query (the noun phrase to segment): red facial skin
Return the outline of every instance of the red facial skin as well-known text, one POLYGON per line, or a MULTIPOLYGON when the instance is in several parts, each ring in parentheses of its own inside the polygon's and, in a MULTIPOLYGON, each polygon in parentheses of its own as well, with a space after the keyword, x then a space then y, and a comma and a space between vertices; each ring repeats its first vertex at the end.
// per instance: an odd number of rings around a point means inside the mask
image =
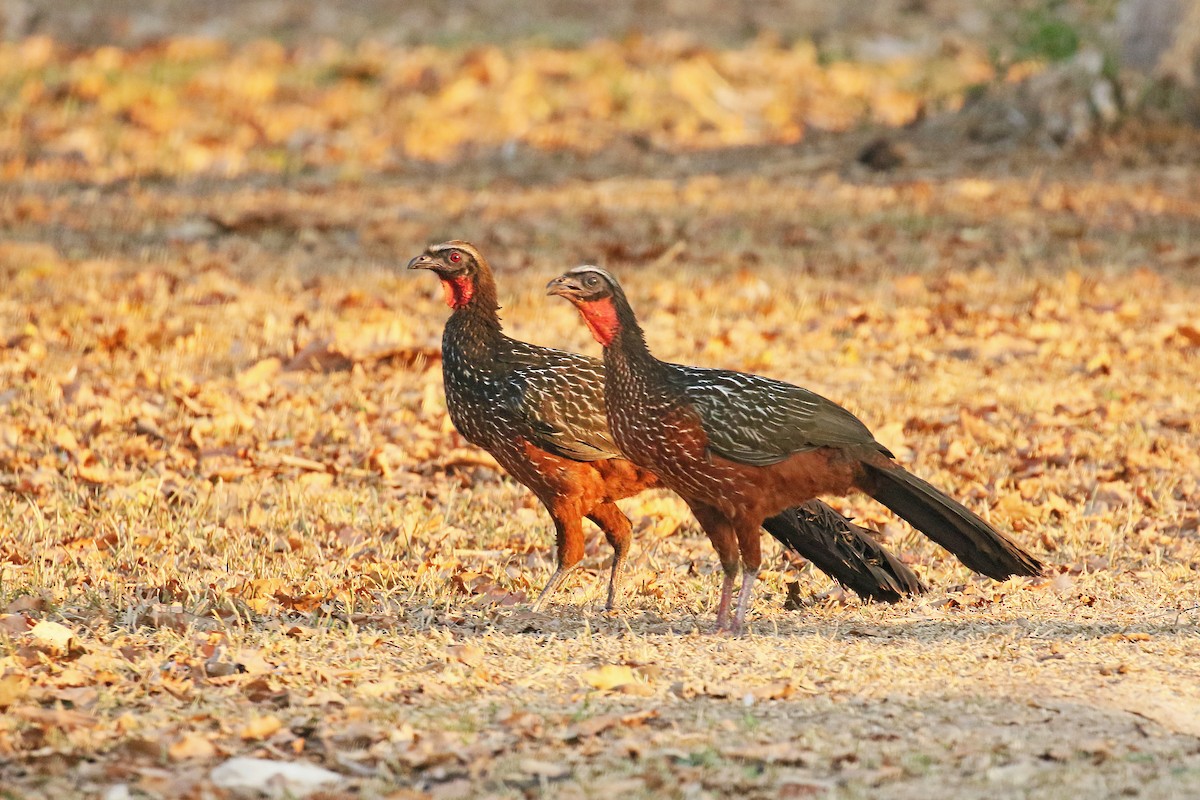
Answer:
POLYGON ((576 304, 585 322, 596 340, 603 346, 608 346, 615 339, 619 326, 616 310, 610 297, 598 300, 580 302, 576 304))
POLYGON ((469 303, 474 293, 474 285, 470 278, 465 276, 460 276, 442 280, 442 285, 445 295, 445 301, 450 308, 457 309, 469 303))

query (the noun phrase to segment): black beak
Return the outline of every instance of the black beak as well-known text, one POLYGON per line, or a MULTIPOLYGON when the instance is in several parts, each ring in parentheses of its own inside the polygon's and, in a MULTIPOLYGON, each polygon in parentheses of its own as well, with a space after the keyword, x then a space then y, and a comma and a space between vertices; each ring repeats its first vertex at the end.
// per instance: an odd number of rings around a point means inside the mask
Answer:
POLYGON ((437 263, 435 259, 428 254, 421 254, 410 260, 408 264, 408 269, 435 269, 437 263))
POLYGON ((570 299, 582 291, 582 286, 569 275, 563 275, 554 279, 547 284, 547 296, 560 296, 570 299))

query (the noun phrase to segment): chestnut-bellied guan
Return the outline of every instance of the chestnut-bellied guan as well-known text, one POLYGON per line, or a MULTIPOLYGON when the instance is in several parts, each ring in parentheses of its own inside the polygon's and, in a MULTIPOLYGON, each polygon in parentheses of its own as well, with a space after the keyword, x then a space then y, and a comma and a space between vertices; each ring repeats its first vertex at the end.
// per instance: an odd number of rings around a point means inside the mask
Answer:
MULTIPOLYGON (((614 502, 660 484, 654 473, 621 457, 608 428, 603 401, 604 365, 596 359, 514 340, 502 333, 493 271, 479 249, 464 241, 452 241, 432 246, 409 262, 409 269, 431 269, 442 282, 447 304, 453 309, 443 331, 442 360, 447 409, 456 428, 469 441, 489 452, 506 471, 534 492, 547 509, 556 527, 557 569, 533 605, 538 609, 584 556, 582 520, 585 515, 601 528, 614 551, 606 607, 614 608, 631 538, 631 524, 614 502)), ((917 576, 860 528, 820 501, 780 509, 760 522, 775 538, 863 597, 891 602, 925 590, 917 576)))
POLYGON ((683 497, 709 537, 721 560, 724 576, 717 618, 718 628, 741 632, 761 562, 759 527, 768 517, 822 495, 843 495, 855 489, 867 493, 958 557, 969 568, 994 578, 1041 574, 1041 563, 970 510, 902 467, 852 413, 811 391, 780 381, 734 371, 684 366, 660 361, 651 354, 637 319, 616 278, 598 266, 578 266, 549 283, 548 292, 572 301, 604 351, 604 398, 611 436, 623 457, 658 476, 663 484, 683 497), (740 561, 743 575, 735 616, 730 620, 730 603, 740 561))

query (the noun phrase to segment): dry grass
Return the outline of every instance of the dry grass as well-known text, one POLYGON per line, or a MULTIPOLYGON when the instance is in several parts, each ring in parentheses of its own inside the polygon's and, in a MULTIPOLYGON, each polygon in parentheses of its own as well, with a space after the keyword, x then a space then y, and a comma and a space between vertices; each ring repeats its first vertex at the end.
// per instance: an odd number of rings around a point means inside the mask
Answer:
POLYGON ((347 179, 313 176, 78 186, 8 183, 10 240, 0 254, 0 707, 0 795, 57 798, 125 785, 151 796, 215 796, 208 771, 228 754, 310 759, 346 775, 346 796, 675 796, 988 797, 1187 796, 1200 792, 1200 623, 1196 389, 1200 318, 1200 199, 1194 165, 1154 167, 1154 143, 1121 141, 1093 160, 1046 165, 1021 154, 977 170, 935 156, 891 179, 855 172, 850 145, 718 151, 703 156, 487 157, 443 171, 347 179), (454 236, 475 240, 499 267, 505 319, 514 336, 595 352, 569 306, 540 296, 543 282, 574 262, 599 261, 620 272, 662 357, 752 370, 799 382, 850 405, 914 469, 990 515, 1054 566, 1046 581, 979 581, 866 499, 845 501, 936 587, 927 597, 893 606, 863 606, 773 550, 744 640, 709 637, 717 580, 711 549, 679 502, 665 494, 625 502, 638 530, 623 613, 600 614, 607 550, 596 535, 584 571, 545 615, 528 613, 524 599, 550 575, 550 525, 535 501, 455 436, 445 414, 435 353, 445 310, 430 276, 396 271, 428 242, 454 236), (798 581, 804 607, 785 611, 786 583, 798 581))

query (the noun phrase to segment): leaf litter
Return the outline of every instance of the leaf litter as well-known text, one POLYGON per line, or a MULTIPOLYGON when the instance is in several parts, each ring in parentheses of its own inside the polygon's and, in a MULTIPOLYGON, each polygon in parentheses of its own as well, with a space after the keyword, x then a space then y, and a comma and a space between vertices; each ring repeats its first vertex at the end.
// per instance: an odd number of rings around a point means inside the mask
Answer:
MULTIPOLYGON (((245 784, 262 789, 278 771, 321 767, 360 796, 667 794, 990 796, 1007 791, 1045 797, 1066 783, 1165 797, 1197 786, 1199 568, 1196 396, 1200 193, 1173 168, 1069 160, 1031 174, 1023 153, 967 176, 915 168, 896 180, 827 167, 852 161, 854 147, 813 141, 814 162, 787 161, 787 148, 849 94, 856 115, 829 127, 880 118, 861 88, 920 85, 899 67, 827 67, 782 47, 675 58, 623 48, 440 58, 435 50, 379 63, 376 83, 312 83, 304 71, 347 55, 304 57, 255 45, 231 53, 178 42, 161 50, 69 53, 41 40, 1 46, 43 83, 18 109, 50 143, 36 155, 5 149, 6 166, 49 181, 120 178, 176 164, 182 183, 132 181, 81 200, 69 185, 12 183, 1 213, 14 235, 0 245, 0 527, 0 782, 35 797, 118 790, 193 797, 223 785, 221 766, 255 759, 245 784), (622 273, 665 357, 769 373, 846 402, 920 472, 1013 531, 1054 566, 1042 581, 977 580, 877 507, 853 497, 838 506, 872 528, 935 588, 929 596, 887 607, 859 604, 803 564, 772 549, 746 640, 708 637, 718 572, 708 544, 677 498, 651 494, 624 503, 637 532, 623 612, 601 614, 607 546, 592 536, 583 568, 544 614, 525 606, 552 571, 552 532, 537 502, 455 434, 442 401, 437 339, 446 313, 432 285, 399 269, 422 245, 453 234, 475 239, 499 268, 506 324, 515 336, 595 353, 576 319, 539 296, 546 277, 577 261, 599 260, 622 273), (569 168, 528 184, 511 181, 487 155, 449 164, 438 181, 385 168, 395 152, 437 160, 420 120, 458 102, 464 110, 454 148, 516 136, 533 147, 641 166, 585 181, 569 168), (678 128, 618 117, 617 131, 552 126, 586 116, 587 68, 669 92, 678 128), (808 113, 739 134, 738 116, 773 108, 766 94, 729 108, 725 89, 759 82, 761 71, 799 65, 820 74, 808 113), (250 91, 264 120, 293 101, 314 105, 327 132, 297 146, 301 192, 270 150, 297 131, 287 114, 263 139, 241 139, 234 108, 250 91), (492 131, 479 122, 496 109, 469 103, 490 80, 510 91, 556 83, 542 126, 519 117, 492 131), (194 66, 189 110, 149 91, 146 75, 174 60, 194 66), (722 172, 694 167, 678 153, 748 144, 778 149, 774 172, 732 150, 713 154, 722 172), (254 169, 267 177, 197 193, 187 177, 254 169), (658 155, 598 152, 650 125, 658 155), (364 144, 359 164, 329 142, 340 125, 364 144), (356 128, 357 115, 387 94, 388 114, 356 128), (392 121, 409 113, 413 139, 397 145, 392 121), (141 147, 178 127, 177 147, 141 147), (243 87, 229 81, 233 64, 251 71, 243 87)), ((1148 143, 1114 138, 1109 146, 1136 161, 1148 143)))

